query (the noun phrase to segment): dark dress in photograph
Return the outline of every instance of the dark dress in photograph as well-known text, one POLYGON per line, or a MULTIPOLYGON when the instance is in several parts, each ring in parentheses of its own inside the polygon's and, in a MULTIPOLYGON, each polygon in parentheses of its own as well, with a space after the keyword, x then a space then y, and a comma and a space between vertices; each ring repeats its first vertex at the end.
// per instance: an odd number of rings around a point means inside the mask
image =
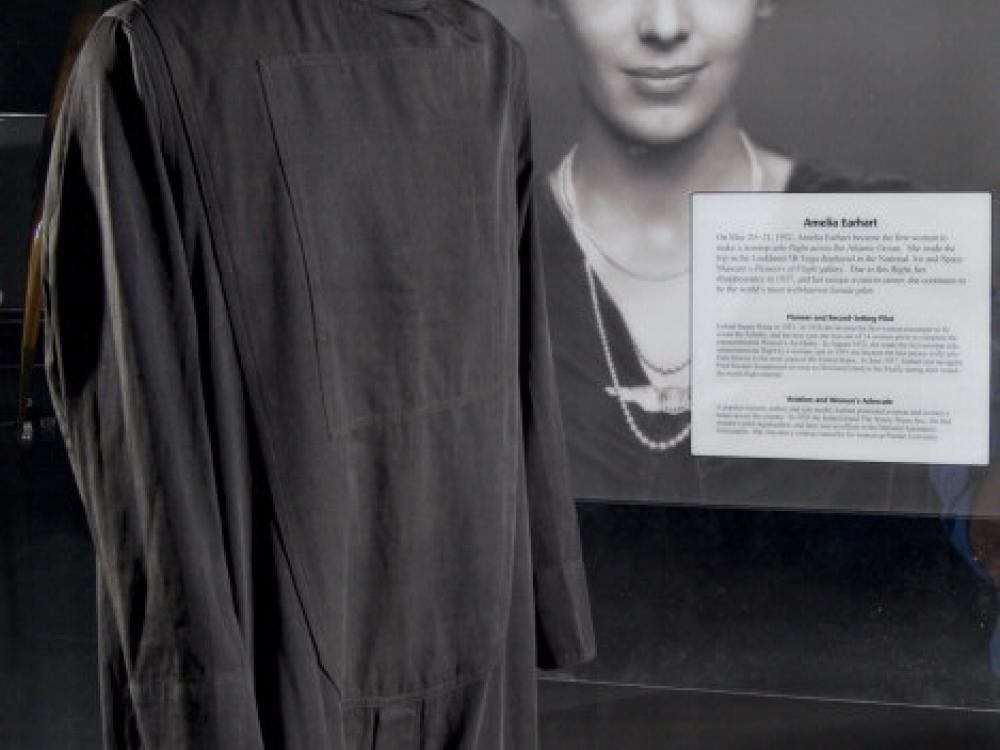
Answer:
MULTIPOLYGON (((538 183, 540 224, 545 265, 547 303, 574 493, 579 498, 616 501, 837 510, 935 512, 924 467, 897 464, 709 457, 692 457, 689 439, 666 452, 654 451, 641 444, 629 428, 617 399, 606 390, 612 384, 598 331, 579 245, 547 180, 538 183)), ((797 161, 787 183, 786 192, 896 192, 908 189, 908 182, 895 177, 853 177, 797 161)), ((623 387, 648 384, 620 313, 598 278, 596 286, 612 354, 623 387)), ((678 433, 688 422, 691 414, 650 413, 632 404, 631 412, 641 431, 654 440, 665 440, 678 433)))

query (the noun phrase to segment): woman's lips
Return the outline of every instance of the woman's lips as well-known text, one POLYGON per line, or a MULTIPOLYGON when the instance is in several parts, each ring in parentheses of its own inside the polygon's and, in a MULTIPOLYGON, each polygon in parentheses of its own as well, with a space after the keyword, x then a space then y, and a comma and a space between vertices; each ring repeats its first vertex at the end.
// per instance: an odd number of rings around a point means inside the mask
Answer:
POLYGON ((706 64, 667 67, 649 66, 627 68, 623 71, 632 79, 637 90, 643 93, 654 95, 667 95, 674 96, 684 92, 693 85, 701 71, 708 65, 706 64))

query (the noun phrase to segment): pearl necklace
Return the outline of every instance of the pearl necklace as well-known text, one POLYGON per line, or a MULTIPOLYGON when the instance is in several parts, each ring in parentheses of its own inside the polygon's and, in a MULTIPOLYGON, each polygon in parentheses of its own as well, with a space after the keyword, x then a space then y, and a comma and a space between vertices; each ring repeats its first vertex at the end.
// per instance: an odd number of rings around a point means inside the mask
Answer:
MULTIPOLYGON (((669 451, 688 438, 691 431, 690 420, 682 429, 666 440, 655 440, 647 436, 638 425, 623 394, 624 390, 619 380, 599 302, 594 271, 587 253, 583 253, 584 267, 589 289, 593 311, 603 352, 612 382, 612 390, 616 395, 626 423, 636 439, 648 449, 659 452, 669 451)), ((578 144, 574 144, 559 166, 557 172, 562 208, 568 219, 574 235, 611 264, 628 275, 650 281, 666 281, 689 273, 690 267, 661 277, 644 276, 622 266, 605 252, 583 223, 579 213, 572 171, 578 144)), ((756 192, 762 191, 764 179, 763 170, 756 152, 744 131, 740 129, 739 136, 748 158, 751 174, 751 191, 756 192)), ((677 408, 669 408, 668 413, 680 413, 690 410, 690 388, 675 388, 656 389, 660 396, 661 404, 673 404, 677 408)), ((690 359, 673 368, 656 368, 649 363, 633 340, 633 344, 640 358, 658 372, 671 374, 682 371, 689 363, 690 359)))

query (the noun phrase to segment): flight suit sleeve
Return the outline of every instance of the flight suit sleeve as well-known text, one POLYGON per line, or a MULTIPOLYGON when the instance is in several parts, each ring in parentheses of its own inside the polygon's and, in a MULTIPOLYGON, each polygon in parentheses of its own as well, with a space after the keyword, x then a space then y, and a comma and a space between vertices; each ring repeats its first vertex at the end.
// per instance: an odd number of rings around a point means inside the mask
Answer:
POLYGON ((519 229, 520 349, 519 359, 526 476, 533 561, 538 667, 545 669, 566 667, 589 660, 595 655, 595 642, 575 504, 571 495, 568 464, 548 324, 542 253, 535 216, 533 158, 526 69, 522 48, 514 43, 514 108, 518 149, 518 173, 517 178, 519 229))
POLYGON ((125 18, 105 15, 95 26, 74 68, 56 133, 47 181, 44 214, 43 286, 46 321, 46 371, 58 420, 95 544, 102 609, 102 650, 112 643, 115 654, 100 653, 116 677, 102 684, 106 745, 124 748, 262 748, 245 621, 238 612, 234 583, 247 573, 234 568, 236 540, 226 538, 228 497, 223 467, 236 466, 218 458, 245 453, 246 432, 213 422, 221 401, 210 385, 234 374, 213 372, 213 355, 196 288, 207 283, 192 263, 177 207, 193 199, 180 193, 174 176, 184 155, 164 148, 164 109, 176 105, 156 94, 167 84, 157 81, 149 30, 143 38, 125 18))

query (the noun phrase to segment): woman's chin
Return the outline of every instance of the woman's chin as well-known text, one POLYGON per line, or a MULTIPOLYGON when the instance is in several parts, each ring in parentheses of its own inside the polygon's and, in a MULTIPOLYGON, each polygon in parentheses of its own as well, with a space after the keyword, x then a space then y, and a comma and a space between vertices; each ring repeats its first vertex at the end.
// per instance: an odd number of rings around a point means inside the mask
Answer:
POLYGON ((622 130, 623 135, 635 144, 649 148, 667 147, 682 144, 697 136, 705 128, 704 123, 674 122, 668 123, 659 122, 651 124, 644 123, 627 127, 622 130))
POLYGON ((717 125, 727 122, 735 122, 735 117, 729 117, 733 110, 728 106, 714 107, 676 106, 671 108, 661 107, 652 110, 648 108, 635 108, 630 111, 619 111, 604 117, 622 138, 649 147, 665 147, 689 142, 710 131, 717 125))

